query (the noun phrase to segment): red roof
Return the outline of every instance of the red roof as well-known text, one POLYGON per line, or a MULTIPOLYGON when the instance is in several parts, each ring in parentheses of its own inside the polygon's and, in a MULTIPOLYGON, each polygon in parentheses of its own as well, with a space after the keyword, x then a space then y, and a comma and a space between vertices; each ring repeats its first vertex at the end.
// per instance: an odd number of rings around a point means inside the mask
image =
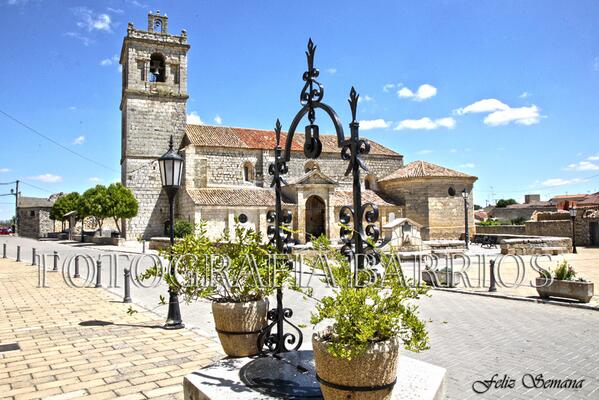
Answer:
MULTIPOLYGON (((271 130, 204 125, 186 125, 186 136, 190 143, 196 146, 209 147, 241 148, 270 150, 274 149, 275 143, 275 132, 271 130)), ((322 153, 338 153, 342 150, 337 146, 337 139, 336 135, 329 135, 321 134, 320 136, 323 146, 322 153)), ((370 155, 383 155, 395 157, 400 157, 400 154, 384 146, 369 140, 371 147, 370 155)), ((296 133, 292 145, 292 151, 303 151, 304 139, 304 134, 296 133)), ((285 148, 286 132, 281 133, 281 147, 285 148)))

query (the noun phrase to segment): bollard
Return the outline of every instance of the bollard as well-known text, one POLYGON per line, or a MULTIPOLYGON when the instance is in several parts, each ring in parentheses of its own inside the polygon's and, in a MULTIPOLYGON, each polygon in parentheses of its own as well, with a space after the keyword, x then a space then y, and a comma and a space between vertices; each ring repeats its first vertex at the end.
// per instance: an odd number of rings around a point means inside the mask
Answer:
POLYGON ((7 245, 5 242, 3 245, 3 258, 7 258, 7 245))
POLYGON ((146 241, 144 240, 142 240, 142 253, 145 254, 146 252, 146 241))
POLYGON ((495 266, 495 262, 494 260, 490 260, 490 286, 488 291, 491 292, 495 292, 497 291, 496 284, 494 266, 495 266))
POLYGON ((131 303, 132 301, 130 295, 130 271, 127 267, 124 270, 124 294, 123 303, 131 303))
POLYGON ((74 278, 80 278, 79 267, 79 260, 78 256, 76 256, 75 261, 75 267, 74 278))
POLYGON ((96 265, 97 263, 96 277, 96 281, 95 288, 100 288, 102 287, 101 280, 101 260, 97 260, 96 265))
POLYGON ((32 248, 32 264, 30 265, 35 266, 36 264, 36 248, 32 248))
POLYGON ((17 263, 18 262, 22 261, 20 259, 20 247, 18 244, 17 248, 16 259, 17 263))
POLYGON ((54 257, 53 264, 53 272, 58 272, 58 259, 59 257, 57 251, 54 251, 53 254, 53 259, 54 257))

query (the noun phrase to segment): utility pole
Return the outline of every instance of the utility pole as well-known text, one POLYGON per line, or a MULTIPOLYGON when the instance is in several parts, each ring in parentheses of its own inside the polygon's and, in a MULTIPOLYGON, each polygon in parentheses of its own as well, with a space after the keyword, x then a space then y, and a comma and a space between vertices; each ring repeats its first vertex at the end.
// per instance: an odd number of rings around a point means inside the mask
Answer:
POLYGON ((15 230, 14 235, 16 236, 20 230, 19 227, 18 208, 18 202, 20 193, 19 190, 19 185, 20 181, 16 179, 16 183, 15 202, 15 230))

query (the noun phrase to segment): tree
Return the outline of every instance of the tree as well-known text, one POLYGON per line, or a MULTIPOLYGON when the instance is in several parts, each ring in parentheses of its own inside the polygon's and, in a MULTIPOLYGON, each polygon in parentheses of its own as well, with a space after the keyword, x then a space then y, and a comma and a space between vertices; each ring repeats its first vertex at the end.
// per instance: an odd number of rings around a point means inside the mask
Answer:
POLYGON ((64 222, 67 219, 64 215, 72 211, 77 211, 79 200, 80 202, 80 197, 79 193, 75 192, 70 193, 59 197, 54 203, 50 212, 50 219, 60 221, 64 222))
POLYGON ((78 212, 83 217, 90 216, 94 218, 101 233, 104 219, 110 216, 110 211, 109 213, 111 203, 106 186, 98 185, 96 187, 86 190, 81 197, 81 201, 79 203, 78 212))
POLYGON ((483 209, 482 208, 480 205, 476 204, 474 204, 474 209, 475 211, 483 209))
POLYGON ((120 234, 121 232, 120 223, 125 219, 134 218, 138 212, 138 203, 131 190, 127 188, 120 183, 111 183, 107 189, 107 193, 109 201, 109 208, 108 213, 114 220, 120 234))
POLYGON ((510 205, 517 204, 516 200, 512 199, 501 199, 497 201, 496 206, 496 207, 500 208, 504 208, 510 205))

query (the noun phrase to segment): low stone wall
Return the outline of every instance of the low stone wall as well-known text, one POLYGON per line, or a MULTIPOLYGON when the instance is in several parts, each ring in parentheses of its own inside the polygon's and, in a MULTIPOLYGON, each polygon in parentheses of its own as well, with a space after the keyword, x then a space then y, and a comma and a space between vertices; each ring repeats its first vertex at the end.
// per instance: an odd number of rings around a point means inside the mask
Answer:
POLYGON ((525 225, 504 225, 486 226, 482 226, 476 225, 476 234, 488 234, 511 235, 526 235, 525 229, 525 225))
POLYGON ((428 249, 434 250, 453 249, 465 249, 465 242, 461 240, 433 240, 431 241, 426 241, 422 242, 423 244, 423 248, 428 249))
MULTIPOLYGON (((149 249, 154 250, 164 250, 169 248, 170 246, 170 238, 166 237, 152 237, 149 242, 149 249)), ((175 237, 175 241, 178 241, 182 239, 176 238, 175 237)))
POLYGON ((535 236, 565 237, 569 238, 572 236, 571 221, 569 220, 541 220, 539 221, 527 221, 525 224, 525 231, 526 235, 535 236))
POLYGON ((535 238, 501 239, 500 244, 502 254, 519 255, 558 254, 567 253, 572 251, 572 242, 570 238, 556 237, 539 237, 535 238))

